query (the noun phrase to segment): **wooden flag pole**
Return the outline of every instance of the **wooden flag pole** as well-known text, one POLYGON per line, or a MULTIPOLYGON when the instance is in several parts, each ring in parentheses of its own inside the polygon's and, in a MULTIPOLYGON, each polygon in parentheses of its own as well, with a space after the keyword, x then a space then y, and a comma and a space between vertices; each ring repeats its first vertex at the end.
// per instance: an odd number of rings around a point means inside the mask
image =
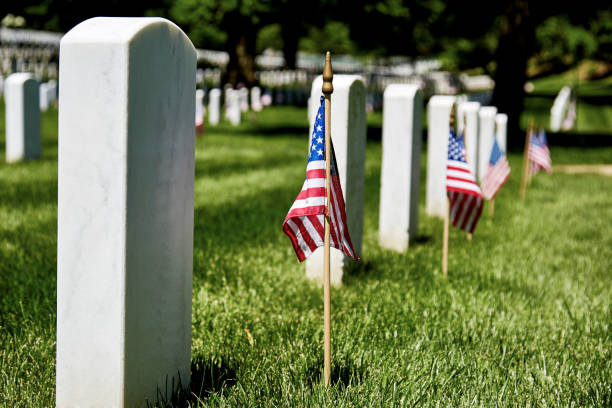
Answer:
MULTIPOLYGON (((467 152, 466 131, 466 124, 467 118, 465 113, 464 111, 463 120, 463 139, 465 154, 466 162, 467 164, 467 152)), ((451 129, 453 129, 455 120, 455 111, 454 104, 452 110, 451 108, 451 113, 449 125, 451 129)), ((466 238, 470 243, 472 240, 472 233, 468 232, 466 234, 466 238)))
POLYGON ((525 199, 526 188, 527 184, 528 173, 529 169, 528 152, 529 145, 531 132, 533 127, 533 121, 534 120, 530 119, 527 128, 525 139, 523 159, 523 164, 521 181, 520 192, 520 199, 523 200, 525 199))
MULTIPOLYGON (((450 202, 447 190, 445 192, 445 213, 444 218, 443 237, 442 260, 442 274, 446 279, 448 272, 448 247, 449 235, 450 213, 450 202)), ((449 121, 449 130, 454 129, 455 121, 455 105, 453 104, 451 109, 449 121)))
POLYGON ((330 201, 331 194, 330 187, 331 127, 331 95, 333 92, 333 74, 331 62, 331 53, 328 51, 325 58, 325 63, 323 71, 323 82, 322 91, 325 97, 325 150, 326 172, 326 190, 328 214, 325 218, 324 229, 324 333, 324 384, 327 389, 330 385, 331 365, 331 321, 330 288, 330 201))

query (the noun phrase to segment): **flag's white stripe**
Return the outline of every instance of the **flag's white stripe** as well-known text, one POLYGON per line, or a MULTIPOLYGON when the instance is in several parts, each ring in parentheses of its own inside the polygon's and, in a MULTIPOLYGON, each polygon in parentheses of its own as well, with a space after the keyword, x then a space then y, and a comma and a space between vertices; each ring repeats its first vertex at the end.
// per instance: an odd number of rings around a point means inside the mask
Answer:
POLYGON ((465 190, 472 191, 475 193, 480 194, 480 190, 477 184, 470 182, 455 180, 448 180, 447 182, 447 186, 450 187, 457 188, 465 190))
POLYGON ((325 161, 321 160, 317 160, 309 162, 308 161, 307 167, 307 171, 314 170, 323 169, 327 168, 325 166, 325 161))
POLYGON ((317 206, 324 206, 326 203, 325 197, 321 196, 317 196, 319 197, 310 197, 306 199, 298 200, 295 201, 290 210, 290 211, 295 209, 302 208, 317 206))
POLYGON ((469 173, 465 173, 465 172, 448 169, 447 170, 447 177, 454 177, 463 179, 471 181, 475 181, 475 179, 473 175, 469 173))
POLYGON ((456 167, 470 172, 471 174, 471 169, 469 165, 467 163, 460 161, 453 160, 449 159, 447 162, 447 165, 450 166, 456 167))
POLYGON ((324 244, 324 237, 322 237, 312 224, 309 218, 307 217, 302 217, 302 221, 304 226, 310 235, 310 236, 315 243, 317 247, 325 245, 324 244))
POLYGON ((310 188, 325 188, 326 186, 326 179, 324 178, 315 178, 311 179, 307 179, 303 186, 302 190, 306 190, 310 188))
POLYGON ((287 225, 289 226, 297 240, 298 245, 304 254, 305 257, 308 257, 312 252, 309 246, 306 241, 302 238, 301 233, 301 232, 298 227, 292 219, 288 219, 290 220, 287 220, 287 225))

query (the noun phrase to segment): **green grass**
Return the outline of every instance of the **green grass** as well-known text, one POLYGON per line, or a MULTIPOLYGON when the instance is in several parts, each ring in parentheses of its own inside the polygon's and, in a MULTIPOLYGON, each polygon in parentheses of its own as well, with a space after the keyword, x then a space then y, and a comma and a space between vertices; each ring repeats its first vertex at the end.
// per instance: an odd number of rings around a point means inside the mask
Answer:
MULTIPOLYGON (((381 249, 377 243, 378 205, 381 147, 379 139, 367 141, 363 259, 345 279, 344 287, 332 289, 333 384, 328 396, 321 386, 322 356, 322 289, 305 278, 303 265, 298 264, 281 224, 304 178, 307 126, 305 109, 269 108, 236 130, 226 125, 210 129, 196 144, 195 218, 192 364, 194 393, 186 403, 192 406, 346 407, 481 406, 610 406, 612 402, 612 339, 610 333, 612 288, 612 179, 594 175, 536 175, 524 203, 518 200, 520 155, 509 156, 514 173, 496 200, 494 217, 483 215, 470 245, 461 231, 451 229, 449 277, 443 280, 440 270, 442 221, 424 215, 424 185, 422 181, 419 238, 404 255, 381 249)), ((0 407, 54 406, 57 160, 57 111, 44 114, 44 160, 10 165, 0 162, 0 407)), ((612 156, 612 147, 590 149, 552 147, 553 163, 599 163, 612 156)), ((0 138, 4 136, 4 115, 0 108, 0 138)), ((4 141, 0 140, 0 153, 4 158, 4 141)), ((422 155, 422 177, 424 181, 425 159, 422 155)))

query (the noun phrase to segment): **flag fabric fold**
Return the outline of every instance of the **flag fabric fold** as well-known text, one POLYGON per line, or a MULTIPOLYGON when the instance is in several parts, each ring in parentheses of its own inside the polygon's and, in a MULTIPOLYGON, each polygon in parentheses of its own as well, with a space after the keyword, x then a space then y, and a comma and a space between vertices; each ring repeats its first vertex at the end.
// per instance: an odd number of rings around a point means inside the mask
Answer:
POLYGON ((552 173, 552 169, 550 153, 547 143, 546 133, 545 133, 544 129, 540 129, 537 135, 532 131, 528 148, 528 158, 530 161, 531 175, 534 175, 542 169, 549 173, 552 173))
POLYGON ((497 142, 497 135, 495 135, 487 172, 483 178, 481 183, 482 195, 488 200, 493 199, 508 178, 510 173, 510 168, 504 152, 502 151, 497 142))
POLYGON ((324 98, 321 96, 321 104, 317 113, 310 145, 305 181, 301 190, 283 222, 283 230, 290 238, 299 261, 303 261, 317 248, 324 245, 324 216, 330 216, 330 246, 342 251, 347 256, 357 260, 359 259, 354 249, 349 233, 346 219, 345 204, 342 191, 333 147, 331 143, 330 189, 331 193, 330 212, 327 205, 326 176, 325 147, 325 119, 324 98))
POLYGON ((450 201, 450 214, 453 226, 458 227, 470 233, 473 233, 482 212, 483 200, 481 191, 465 159, 465 148, 463 140, 455 135, 455 132, 451 130, 449 136, 447 166, 447 184, 446 188, 450 201))

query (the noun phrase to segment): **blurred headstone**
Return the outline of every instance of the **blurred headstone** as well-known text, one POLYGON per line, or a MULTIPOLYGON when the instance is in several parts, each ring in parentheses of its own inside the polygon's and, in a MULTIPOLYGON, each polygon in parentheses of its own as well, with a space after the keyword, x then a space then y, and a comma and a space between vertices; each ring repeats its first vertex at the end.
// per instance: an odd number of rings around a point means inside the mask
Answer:
POLYGON ((208 122, 212 125, 218 125, 220 118, 220 108, 221 90, 218 88, 212 88, 209 93, 208 116, 208 122))
POLYGON ((5 90, 5 118, 6 146, 5 153, 7 162, 14 162, 25 159, 33 159, 40 158, 41 154, 40 104, 39 99, 40 93, 39 84, 31 73, 16 73, 8 76, 4 84, 5 90))
POLYGON ((41 111, 47 111, 49 106, 49 102, 48 87, 46 83, 41 83, 39 86, 39 106, 41 111))
POLYGON ((457 113, 458 130, 459 134, 463 133, 465 138, 466 152, 466 156, 467 162, 470 167, 474 177, 478 178, 478 153, 479 125, 478 112, 480 108, 480 102, 463 102, 457 105, 457 113))
POLYGON ((261 91, 259 87, 256 86, 251 89, 251 93, 250 97, 251 101, 251 109, 256 112, 258 112, 262 110, 261 94, 261 91))
POLYGON ((478 181, 482 180, 488 169, 490 156, 493 146, 495 122, 495 118, 497 113, 497 108, 492 106, 484 106, 479 109, 479 132, 478 155, 478 174, 477 179, 478 181))
POLYGON ((204 90, 200 89, 196 89, 195 94, 195 127, 197 133, 202 133, 204 129, 204 98, 205 94, 204 90))
POLYGON ((508 118, 507 114, 503 113, 498 113, 495 118, 495 122, 497 129, 496 135, 497 137, 497 141, 501 150, 505 153, 507 152, 507 126, 508 118))
POLYGON ((406 250, 409 244, 417 235, 418 221, 419 187, 422 128, 421 123, 423 104, 422 93, 417 85, 392 84, 386 87, 384 94, 383 108, 382 149, 381 182, 379 224, 379 240, 382 247, 402 252, 406 250))
POLYGON ((435 95, 430 98, 427 109, 428 129, 426 188, 426 214, 444 218, 446 209, 446 167, 448 151, 449 133, 449 123, 450 113, 455 100, 455 96, 441 95, 435 95))

